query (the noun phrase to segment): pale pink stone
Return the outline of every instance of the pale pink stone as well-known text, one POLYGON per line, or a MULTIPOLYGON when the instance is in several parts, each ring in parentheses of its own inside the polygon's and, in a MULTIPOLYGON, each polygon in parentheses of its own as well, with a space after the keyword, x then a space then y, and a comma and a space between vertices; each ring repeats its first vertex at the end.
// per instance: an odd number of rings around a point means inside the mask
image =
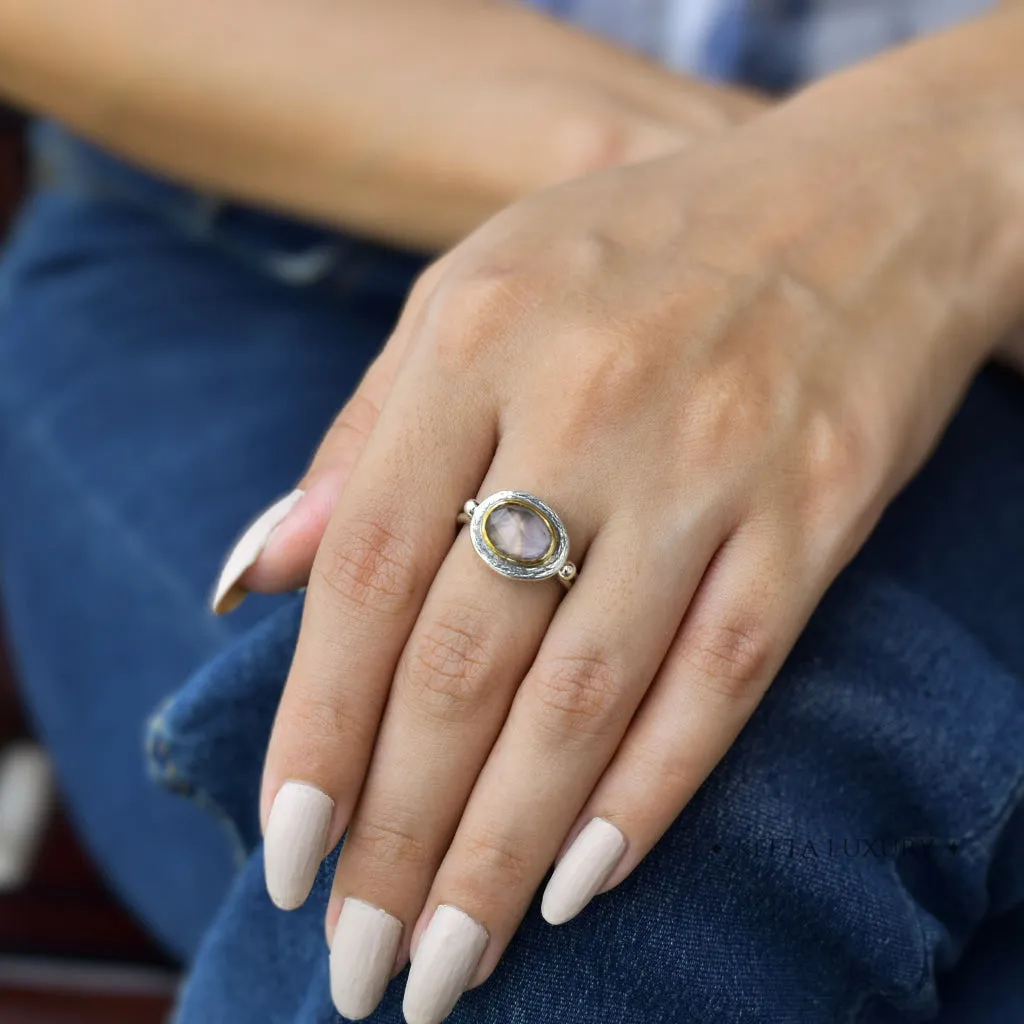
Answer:
POLYGON ((485 531, 492 546, 504 556, 522 562, 534 562, 543 558, 551 548, 552 534, 549 526, 545 519, 529 508, 520 504, 501 505, 488 515, 485 525, 485 531))

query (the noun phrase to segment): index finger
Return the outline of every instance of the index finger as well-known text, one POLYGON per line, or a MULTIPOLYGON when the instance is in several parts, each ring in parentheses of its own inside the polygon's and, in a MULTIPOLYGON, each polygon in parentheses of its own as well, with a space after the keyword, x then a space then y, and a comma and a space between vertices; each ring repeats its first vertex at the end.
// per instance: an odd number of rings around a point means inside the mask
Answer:
POLYGON ((409 360, 338 503, 313 564, 298 644, 272 732, 262 784, 261 812, 265 827, 265 866, 268 891, 276 904, 290 910, 305 901, 322 858, 338 842, 355 806, 396 665, 432 580, 455 537, 457 513, 466 499, 474 495, 489 463, 495 445, 495 418, 482 391, 470 391, 456 404, 444 376, 423 359, 409 360))

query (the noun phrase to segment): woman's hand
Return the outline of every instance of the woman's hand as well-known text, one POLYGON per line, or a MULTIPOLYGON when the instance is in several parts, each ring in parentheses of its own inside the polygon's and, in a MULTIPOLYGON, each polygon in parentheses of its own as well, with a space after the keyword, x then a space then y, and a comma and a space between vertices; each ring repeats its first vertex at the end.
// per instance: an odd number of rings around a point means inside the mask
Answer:
POLYGON ((0 0, 0 95, 57 117, 105 146, 184 181, 323 220, 348 230, 428 250, 451 245, 503 206, 539 188, 616 163, 653 157, 721 132, 759 110, 760 102, 738 91, 699 83, 539 14, 523 4, 488 0, 288 0, 98 0, 85 6, 75 0, 0 0))
POLYGON ((1024 376, 1024 329, 1019 328, 1008 336, 1000 346, 996 354, 998 358, 1024 376))
POLYGON ((412 948, 405 1012, 411 1024, 439 1022, 464 990, 489 976, 558 851, 563 855, 543 897, 544 916, 559 924, 633 869, 685 805, 749 718, 823 592, 864 540, 886 503, 924 460, 977 366, 1020 313, 1022 288, 1020 100, 1024 20, 1006 13, 831 81, 693 154, 610 171, 533 196, 492 219, 426 275, 402 318, 367 444, 345 483, 313 565, 299 642, 268 752, 262 790, 268 889, 282 907, 303 902, 320 859, 348 828, 328 913, 334 1001, 345 1016, 365 1017, 412 948), (556 582, 517 582, 489 572, 453 521, 464 501, 510 487, 548 500, 567 523, 581 576, 564 599, 556 582))

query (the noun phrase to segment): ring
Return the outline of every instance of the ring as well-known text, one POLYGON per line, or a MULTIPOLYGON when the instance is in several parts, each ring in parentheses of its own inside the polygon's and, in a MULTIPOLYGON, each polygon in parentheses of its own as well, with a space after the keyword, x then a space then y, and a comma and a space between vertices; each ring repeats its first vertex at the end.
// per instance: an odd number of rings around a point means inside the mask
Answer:
POLYGON ((568 589, 577 576, 576 566, 568 560, 569 538, 563 523, 553 509, 534 495, 520 491, 506 490, 494 493, 481 501, 468 500, 457 518, 459 523, 469 525, 472 543, 477 553, 489 567, 500 574, 513 579, 540 580, 555 576, 568 589))

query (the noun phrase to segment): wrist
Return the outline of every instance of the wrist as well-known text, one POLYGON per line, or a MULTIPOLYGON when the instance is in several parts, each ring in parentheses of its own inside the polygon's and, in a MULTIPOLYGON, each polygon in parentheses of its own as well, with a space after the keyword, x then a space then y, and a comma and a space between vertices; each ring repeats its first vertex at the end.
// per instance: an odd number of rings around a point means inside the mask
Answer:
MULTIPOLYGON (((1019 57, 1024 48, 1024 3, 1014 0, 989 15, 880 59, 878 68, 896 79, 907 121, 920 127, 924 159, 932 165, 926 179, 955 186, 935 192, 953 227, 950 252, 960 263, 961 280, 969 287, 978 315, 966 341, 984 358, 1005 345, 1005 341, 1024 320, 1024 66, 1019 57)), ((1019 332, 1013 349, 1019 363, 1022 346, 1019 332)))
MULTIPOLYGON (((811 194, 827 179, 834 178, 841 195, 850 199, 851 215, 862 220, 865 232, 875 222, 891 246, 915 250, 916 283, 910 276, 906 283, 934 293, 942 356, 963 357, 976 364, 990 355, 1024 313, 1024 65, 1018 57, 1024 48, 1024 2, 977 21, 882 56, 815 85, 778 110, 785 119, 792 153, 805 148, 818 153, 810 177, 795 184, 811 194)), ((767 130, 776 115, 761 120, 767 130)))
POLYGON ((617 166, 657 158, 720 135, 764 112, 771 105, 767 99, 745 89, 690 78, 650 62, 647 58, 611 44, 571 24, 554 21, 525 5, 502 3, 478 7, 472 15, 479 20, 478 37, 504 40, 506 57, 487 66, 518 95, 533 96, 530 118, 519 123, 506 119, 501 127, 517 136, 516 150, 532 156, 528 174, 518 179, 515 198, 553 184, 617 166))

